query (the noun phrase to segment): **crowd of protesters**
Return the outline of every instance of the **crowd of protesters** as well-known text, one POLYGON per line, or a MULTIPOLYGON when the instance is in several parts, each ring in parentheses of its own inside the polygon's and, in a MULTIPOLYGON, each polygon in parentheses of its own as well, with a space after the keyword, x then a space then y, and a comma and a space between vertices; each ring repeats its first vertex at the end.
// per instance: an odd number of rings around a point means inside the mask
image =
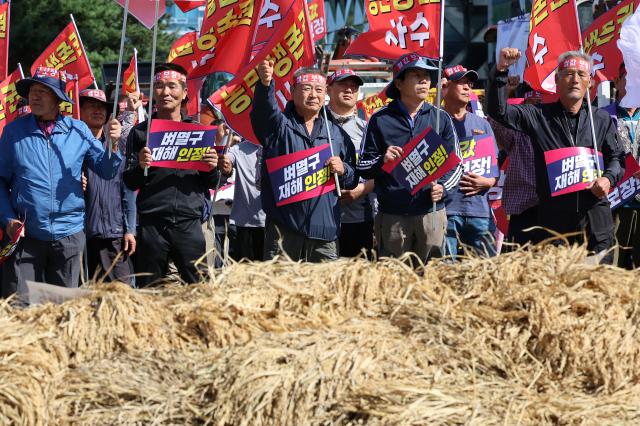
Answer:
MULTIPOLYGON (((590 86, 592 62, 586 54, 570 51, 559 57, 555 79, 559 100, 541 104, 539 94, 527 91, 523 105, 510 104, 516 88, 506 71, 522 55, 517 49, 503 48, 489 78, 485 107, 490 117, 471 112, 469 104, 478 73, 456 63, 444 69, 442 84, 442 109, 426 100, 435 81, 434 67, 414 52, 398 59, 393 66, 393 77, 385 93, 393 100, 365 122, 355 109, 363 80, 351 69, 341 69, 328 76, 316 68, 299 68, 294 74, 291 100, 282 111, 276 102, 273 60, 259 64, 250 123, 260 145, 236 137, 220 120, 215 144, 226 144, 223 155, 211 150, 202 157, 207 171, 152 167, 152 153, 147 146, 148 120, 136 123, 136 113, 142 101, 139 92, 129 95, 116 118, 109 117, 112 106, 101 89, 89 89, 80 93, 80 121, 60 115, 58 103, 71 101, 64 92, 64 74, 44 67, 17 84, 18 93, 27 100, 32 112, 5 126, 0 142, 0 222, 7 238, 24 231, 24 235, 2 272, 2 296, 13 294, 27 280, 77 288, 81 274, 106 281, 117 280, 143 287, 160 282, 174 270, 183 282, 194 283, 232 259, 267 260, 283 254, 296 261, 318 262, 356 256, 400 256, 411 251, 423 262, 442 257, 455 261, 462 253, 489 257, 497 255, 496 228, 487 194, 499 179, 483 177, 458 165, 413 194, 382 167, 404 155, 403 146, 430 127, 463 158, 466 144, 478 136, 495 136, 496 149, 509 158, 501 203, 510 220, 506 241, 522 245, 565 234, 555 242, 582 242, 605 263, 613 262, 613 246, 620 245, 618 264, 627 268, 640 266, 640 228, 637 224, 640 205, 636 200, 612 213, 606 194, 623 178, 626 153, 638 156, 637 134, 640 110, 619 107, 617 102, 624 95, 626 69, 622 66, 616 83, 616 102, 606 109, 593 109, 594 142, 585 95, 590 86), (314 198, 277 206, 266 164, 267 160, 329 144, 332 154, 325 164, 342 192, 328 191, 314 198), (586 190, 551 197, 544 153, 563 147, 591 147, 595 144, 603 156, 604 169, 586 190)), ((193 122, 184 112, 187 72, 176 64, 158 65, 152 88, 155 119, 193 122)))

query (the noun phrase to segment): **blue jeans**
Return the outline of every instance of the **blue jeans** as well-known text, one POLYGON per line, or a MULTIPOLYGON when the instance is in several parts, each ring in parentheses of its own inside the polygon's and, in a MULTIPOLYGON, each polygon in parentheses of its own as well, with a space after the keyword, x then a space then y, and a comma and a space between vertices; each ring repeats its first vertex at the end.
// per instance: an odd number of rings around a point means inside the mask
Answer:
POLYGON ((448 254, 454 259, 458 253, 458 241, 466 248, 473 250, 479 256, 491 257, 496 255, 496 242, 490 230, 491 222, 490 218, 460 216, 458 215, 448 216, 447 233, 446 237, 448 254))

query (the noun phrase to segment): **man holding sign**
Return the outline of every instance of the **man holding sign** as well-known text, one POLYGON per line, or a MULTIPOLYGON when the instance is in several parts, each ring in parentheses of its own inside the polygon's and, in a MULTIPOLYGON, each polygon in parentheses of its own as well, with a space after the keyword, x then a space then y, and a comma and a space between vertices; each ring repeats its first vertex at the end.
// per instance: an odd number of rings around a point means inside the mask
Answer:
POLYGON ((455 258, 459 242, 473 250, 479 255, 490 256, 496 255, 495 241, 490 230, 491 212, 487 197, 487 191, 496 184, 499 173, 497 158, 497 149, 492 129, 486 119, 467 111, 473 84, 478 78, 476 71, 468 70, 460 65, 444 69, 446 93, 443 97, 445 104, 444 108, 451 117, 459 139, 463 161, 464 174, 459 181, 458 187, 451 191, 445 202, 448 221, 447 230, 447 244, 448 254, 455 258))
POLYGON ((265 60, 258 67, 260 82, 256 85, 251 121, 254 132, 263 147, 263 160, 261 178, 261 193, 263 208, 266 214, 265 245, 265 260, 283 252, 293 259, 315 262, 337 258, 337 241, 340 227, 340 208, 336 191, 335 175, 339 177, 340 189, 353 189, 358 182, 354 171, 355 153, 351 144, 345 142, 348 137, 341 128, 327 119, 323 112, 326 94, 326 78, 320 70, 313 68, 301 68, 294 72, 292 91, 292 101, 288 102, 284 112, 279 110, 275 97, 274 60, 265 60))
MULTIPOLYGON (((136 258, 135 274, 144 274, 136 279, 136 285, 144 287, 166 275, 169 259, 173 261, 183 281, 190 283, 199 281, 200 277, 194 263, 205 254, 205 241, 201 224, 210 213, 210 206, 207 202, 209 190, 215 188, 219 175, 217 171, 217 155, 215 151, 193 146, 201 143, 204 131, 190 119, 182 114, 182 108, 187 100, 186 70, 174 63, 157 66, 152 89, 157 112, 152 116, 152 132, 156 121, 160 123, 158 133, 160 139, 154 153, 147 145, 146 133, 149 120, 141 123, 134 127, 127 140, 127 168, 124 174, 124 182, 132 190, 138 190, 137 205, 139 220, 137 252, 145 254, 136 258), (181 131, 172 131, 179 127, 181 131)), ((213 147, 213 136, 209 144, 213 147)), ((155 139, 153 132, 149 139, 155 139)))
POLYGON ((395 100, 374 114, 368 124, 357 169, 365 179, 375 179, 375 190, 379 204, 379 211, 375 222, 375 233, 381 255, 398 257, 407 252, 415 252, 425 263, 429 258, 442 256, 447 222, 444 201, 448 193, 456 187, 462 173, 458 140, 450 116, 445 112, 425 102, 431 85, 430 66, 418 54, 412 53, 400 57, 393 67, 393 80, 386 90, 386 95, 395 100), (440 127, 436 130, 437 114, 440 114, 440 127))
MULTIPOLYGON (((593 252, 600 253, 611 248, 614 242, 614 229, 612 215, 607 197, 610 188, 615 186, 624 173, 624 150, 619 142, 616 127, 608 113, 602 110, 594 110, 592 119, 596 137, 595 144, 591 133, 589 112, 585 97, 590 84, 592 63, 589 55, 576 51, 566 52, 558 58, 558 66, 555 79, 559 102, 536 105, 508 105, 506 88, 508 68, 520 58, 521 53, 515 48, 502 48, 496 69, 491 71, 488 98, 489 113, 495 120, 516 130, 524 132, 530 136, 533 146, 537 172, 537 189, 540 203, 538 224, 559 234, 586 233, 588 237, 588 249, 593 252), (602 176, 597 176, 595 161, 603 162, 602 176), (598 156, 591 148, 597 146, 598 156)), ((569 237, 571 241, 580 241, 580 236, 569 237)))

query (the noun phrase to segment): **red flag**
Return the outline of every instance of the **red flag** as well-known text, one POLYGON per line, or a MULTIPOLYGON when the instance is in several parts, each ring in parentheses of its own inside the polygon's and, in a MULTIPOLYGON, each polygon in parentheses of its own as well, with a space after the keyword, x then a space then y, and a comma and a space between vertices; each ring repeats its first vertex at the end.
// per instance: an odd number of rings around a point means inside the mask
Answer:
POLYGON ((139 90, 138 72, 137 65, 137 52, 134 48, 134 55, 132 55, 128 68, 124 71, 122 81, 122 89, 121 94, 126 95, 130 93, 138 92, 139 90))
POLYGON ((621 26, 626 19, 634 13, 640 3, 640 0, 626 0, 611 9, 596 19, 582 35, 585 52, 591 55, 593 60, 592 76, 595 83, 592 90, 596 90, 599 83, 606 81, 613 81, 618 75, 618 71, 623 59, 620 51, 617 47, 617 41, 619 38, 621 26))
POLYGON ((314 40, 315 41, 321 40, 325 36, 326 32, 326 22, 325 15, 324 0, 309 0, 308 3, 309 18, 312 34, 313 32, 314 40))
POLYGON ((208 101, 212 106, 223 114, 228 125, 237 133, 249 141, 257 143, 258 141, 253 132, 249 114, 251 110, 255 85, 260 84, 257 69, 258 65, 265 59, 271 59, 275 61, 274 73, 276 97, 282 110, 291 96, 290 91, 293 72, 298 68, 313 65, 315 55, 311 35, 306 25, 306 15, 303 2, 296 2, 282 21, 277 32, 261 52, 229 82, 209 97, 208 101))
POLYGON ((65 116, 69 116, 75 119, 80 119, 79 85, 77 80, 72 80, 67 82, 67 88, 66 93, 68 97, 74 101, 74 105, 68 102, 61 102, 59 106, 60 113, 65 116))
POLYGON ((204 6, 206 4, 206 0, 174 0, 174 2, 183 12, 187 12, 196 8, 200 6, 204 6))
POLYGON ((200 93, 205 80, 205 77, 195 79, 191 79, 187 80, 188 99, 187 108, 187 115, 191 116, 195 116, 200 112, 201 98, 200 93))
POLYGON ((376 94, 367 97, 363 99, 357 103, 357 108, 363 111, 366 121, 368 121, 374 113, 392 101, 392 99, 388 98, 385 93, 386 87, 383 90, 376 94))
POLYGON ((264 0, 261 7, 257 25, 253 35, 253 39, 251 55, 251 59, 270 41, 279 27, 282 20, 287 14, 293 4, 293 0, 264 0))
POLYGON ((440 0, 433 0, 426 2, 401 1, 387 2, 380 2, 374 1, 368 2, 367 17, 369 24, 369 30, 356 38, 346 50, 345 55, 364 56, 370 56, 389 59, 395 59, 406 53, 415 52, 422 56, 433 58, 440 58, 440 26, 442 7, 440 0))
POLYGON ((68 24, 65 28, 38 58, 34 62, 31 67, 31 74, 34 75, 38 67, 41 66, 62 70, 66 73, 69 80, 74 79, 77 75, 80 90, 87 88, 95 81, 90 65, 79 35, 73 22, 68 24))
POLYGON ((20 70, 16 69, 0 83, 0 134, 4 127, 19 116, 18 104, 21 98, 17 93, 15 85, 22 77, 20 70))
POLYGON ((529 40, 526 52, 527 64, 524 74, 524 80, 535 90, 548 93, 555 93, 555 71, 557 67, 557 59, 563 52, 580 49, 581 41, 575 0, 560 0, 547 2, 546 0, 535 0, 532 5, 529 40))
POLYGON ((10 2, 6 2, 0 6, 0 79, 3 80, 8 77, 8 61, 9 41, 10 7, 10 2))
MULTIPOLYGON (((142 24, 149 29, 153 28, 155 24, 155 0, 129 0, 128 13, 134 16, 142 24)), ((159 1, 158 15, 158 19, 163 16, 166 10, 165 0, 156 0, 159 1)), ((125 8, 125 0, 115 0, 121 7, 125 8)))
POLYGON ((195 60, 197 65, 188 77, 193 78, 202 77, 213 72, 226 72, 236 75, 249 60, 252 43, 252 39, 258 20, 257 16, 262 4, 262 0, 242 0, 238 1, 218 0, 209 0, 206 7, 204 17, 198 39, 193 44, 194 56, 191 61, 195 60), (211 56, 211 59, 204 60, 204 56, 211 56))

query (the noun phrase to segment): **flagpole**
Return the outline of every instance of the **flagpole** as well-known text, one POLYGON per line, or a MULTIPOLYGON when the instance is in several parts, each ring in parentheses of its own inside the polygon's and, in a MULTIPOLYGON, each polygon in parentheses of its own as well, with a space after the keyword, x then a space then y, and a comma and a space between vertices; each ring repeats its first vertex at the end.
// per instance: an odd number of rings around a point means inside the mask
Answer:
MULTIPOLYGON (((123 56, 124 52, 124 44, 126 32, 127 21, 129 4, 129 0, 125 0, 125 4, 124 8, 121 35, 119 56, 116 79, 116 82, 114 90, 114 100, 112 112, 112 117, 116 118, 119 96, 119 88, 121 77, 123 56)), ((111 145, 112 141, 111 141, 109 136, 107 135, 109 142, 108 146, 110 147, 109 152, 109 158, 111 157, 111 153, 113 149, 111 145)))
MULTIPOLYGON (((328 118, 326 105, 321 105, 322 110, 330 148, 331 157, 333 157, 334 153, 331 134, 328 118)), ((310 38, 312 45, 314 49, 314 57, 315 55, 315 47, 314 38, 311 27, 310 23, 308 10, 308 6, 306 1, 304 1, 305 24, 308 30, 308 35, 310 38)), ((338 197, 342 196, 341 195, 341 190, 338 173, 334 171, 335 190, 338 197)), ((318 64, 316 60, 316 65, 320 70, 322 64, 318 64)))
MULTIPOLYGON (((440 112, 441 100, 442 82, 441 84, 442 74, 443 53, 444 47, 444 16, 445 0, 441 0, 440 23, 439 46, 439 50, 438 71, 437 78, 436 109, 436 133, 439 134, 440 128, 440 112)), ((433 200, 432 229, 435 232, 435 214, 437 206, 437 202, 433 200)), ((433 182, 437 183, 437 180, 433 182)))
MULTIPOLYGON (((7 16, 6 33, 8 39, 10 36, 10 19, 11 1, 7 0, 8 7, 7 10, 7 16)), ((9 40, 7 40, 7 53, 5 56, 5 67, 4 67, 6 75, 2 77, 5 78, 9 74, 8 67, 8 44, 9 40)))
POLYGON ((20 71, 21 78, 24 79, 24 73, 22 68, 21 63, 17 63, 19 71, 20 71))
POLYGON ((93 82, 94 85, 96 89, 98 88, 95 77, 93 72, 85 50, 84 45, 82 41, 81 36, 78 29, 74 18, 72 14, 70 14, 70 17, 74 26, 75 31, 78 36, 78 40, 82 49, 84 55, 87 60, 88 65, 89 63, 89 68, 93 82))
MULTIPOLYGON (((154 73, 155 69, 156 51, 157 40, 158 26, 159 0, 155 0, 155 12, 154 19, 155 19, 152 43, 151 73, 150 76, 150 94, 148 102, 148 117, 147 119, 148 123, 146 131, 146 135, 145 144, 148 145, 150 134, 151 125, 152 117, 153 93, 154 73)), ((148 176, 148 167, 145 167, 144 172, 144 176, 148 176)))
MULTIPOLYGON (((590 91, 590 87, 588 87, 586 92, 587 98, 587 105, 590 127, 591 131, 592 141, 594 152, 597 175, 596 179, 601 177, 602 171, 600 166, 596 136, 591 102, 590 91)), ((578 39, 580 42, 580 52, 584 54, 585 53, 582 38, 580 31, 580 26, 578 16, 577 3, 573 0, 577 27, 578 31, 578 39)), ((593 61, 590 61, 590 72, 593 67, 593 61)), ((591 82, 591 75, 589 75, 590 79, 591 82)))
POLYGON ((140 95, 140 105, 136 112, 138 116, 138 123, 144 121, 144 115, 143 96, 142 92, 140 88, 139 80, 138 65, 138 52, 136 48, 133 49, 134 53, 135 73, 136 90, 140 95))

